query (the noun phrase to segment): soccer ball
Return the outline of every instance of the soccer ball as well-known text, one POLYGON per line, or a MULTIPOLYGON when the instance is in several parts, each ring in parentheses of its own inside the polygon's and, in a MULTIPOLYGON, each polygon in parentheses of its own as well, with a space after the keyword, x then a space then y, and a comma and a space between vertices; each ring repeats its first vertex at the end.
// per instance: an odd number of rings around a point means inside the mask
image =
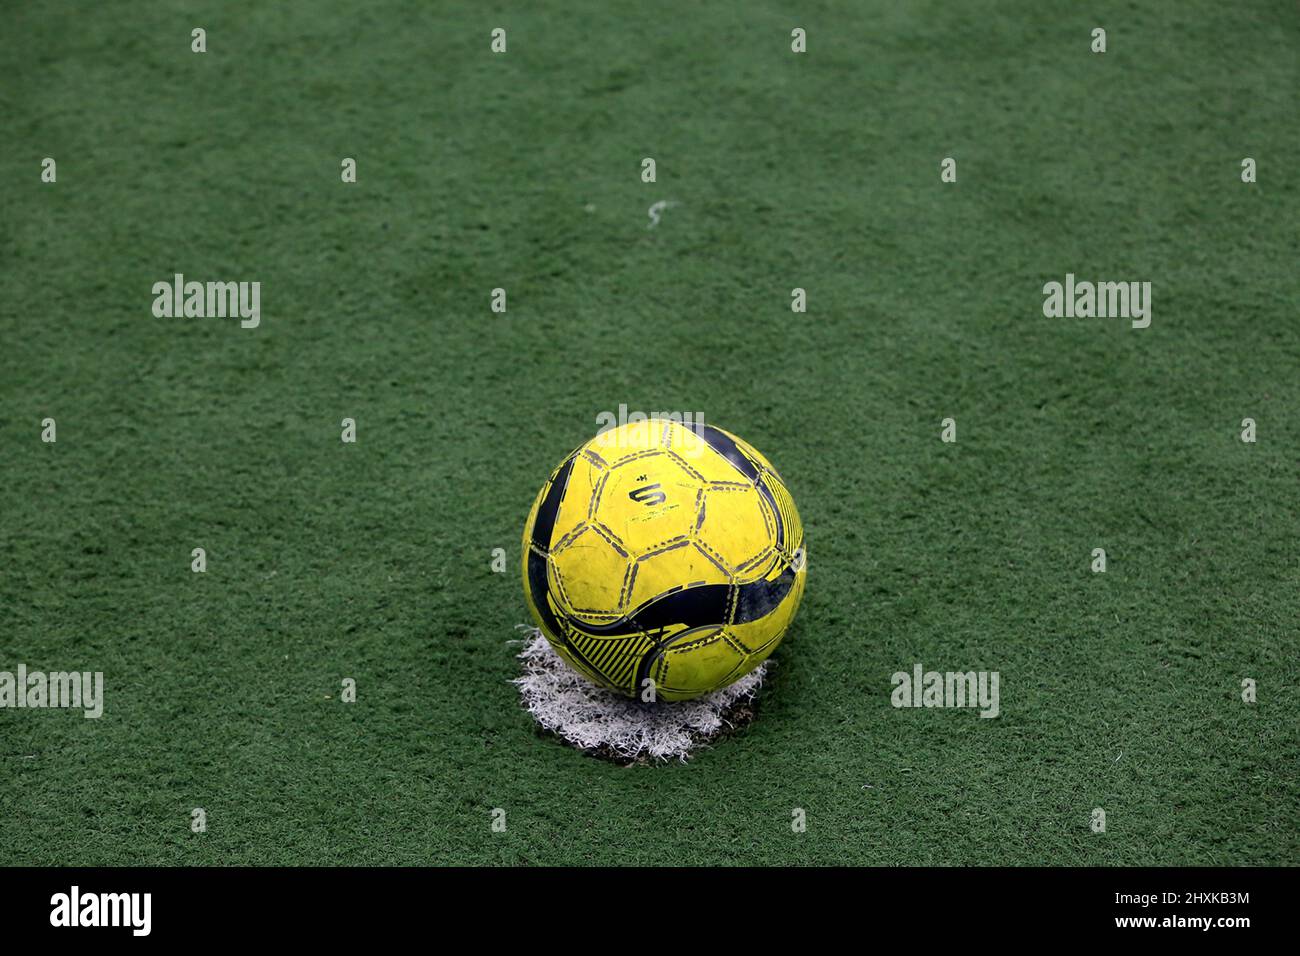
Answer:
POLYGON ((630 697, 670 701, 691 699, 732 683, 768 657, 784 637, 800 602, 807 577, 803 530, 792 497, 772 465, 745 441, 709 424, 655 418, 631 422, 600 434, 567 456, 542 488, 528 516, 523 535, 523 579, 525 594, 536 622, 561 658, 592 682, 630 697))

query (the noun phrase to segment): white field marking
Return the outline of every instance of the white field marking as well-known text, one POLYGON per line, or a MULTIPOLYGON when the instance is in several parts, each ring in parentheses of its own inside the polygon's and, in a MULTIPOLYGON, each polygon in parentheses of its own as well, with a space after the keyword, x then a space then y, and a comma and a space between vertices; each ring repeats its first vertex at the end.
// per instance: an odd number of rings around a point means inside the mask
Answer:
POLYGON ((583 751, 605 747, 626 759, 647 757, 661 763, 675 758, 683 762, 698 748, 705 746, 723 730, 724 716, 735 703, 755 697, 771 663, 769 659, 728 687, 695 699, 647 708, 642 703, 594 686, 563 662, 535 626, 515 625, 522 635, 523 650, 517 655, 523 665, 523 675, 511 682, 517 686, 524 706, 542 727, 583 751))

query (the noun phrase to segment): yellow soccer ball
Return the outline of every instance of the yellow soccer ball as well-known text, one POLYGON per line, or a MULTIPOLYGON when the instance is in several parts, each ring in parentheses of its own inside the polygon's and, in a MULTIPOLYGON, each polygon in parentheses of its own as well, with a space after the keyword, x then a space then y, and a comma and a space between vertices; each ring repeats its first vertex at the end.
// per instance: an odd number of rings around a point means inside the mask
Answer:
POLYGON ((803 528, 790 493, 772 465, 746 442, 710 424, 652 418, 605 431, 573 452, 555 470, 534 502, 523 532, 523 588, 535 620, 558 654, 589 681, 631 697, 669 701, 691 699, 733 683, 769 656, 785 635, 802 597, 806 576, 803 528))

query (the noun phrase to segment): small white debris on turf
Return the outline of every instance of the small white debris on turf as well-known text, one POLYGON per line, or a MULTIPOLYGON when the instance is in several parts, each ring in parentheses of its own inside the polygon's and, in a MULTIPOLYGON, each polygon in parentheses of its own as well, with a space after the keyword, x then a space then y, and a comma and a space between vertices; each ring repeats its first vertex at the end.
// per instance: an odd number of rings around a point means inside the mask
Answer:
POLYGON ((511 681, 518 687, 524 706, 542 728, 579 749, 624 764, 664 762, 674 758, 684 762, 693 751, 754 718, 750 704, 764 680, 769 662, 763 663, 736 682, 712 694, 682 702, 647 704, 595 686, 578 674, 562 660, 537 628, 517 625, 525 634, 518 658, 523 662, 523 676, 511 681))

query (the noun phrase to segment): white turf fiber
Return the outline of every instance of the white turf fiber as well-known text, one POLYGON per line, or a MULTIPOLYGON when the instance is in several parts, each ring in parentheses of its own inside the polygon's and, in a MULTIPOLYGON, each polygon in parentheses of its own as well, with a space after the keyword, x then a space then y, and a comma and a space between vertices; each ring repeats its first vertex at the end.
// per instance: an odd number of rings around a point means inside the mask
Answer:
POLYGON ((524 706, 543 728, 579 749, 610 757, 621 763, 678 760, 685 761, 692 752, 734 725, 727 719, 731 710, 753 698, 762 684, 768 665, 767 661, 731 685, 704 697, 682 702, 646 704, 597 687, 576 673, 559 657, 538 629, 518 624, 525 633, 519 658, 523 666, 523 675, 511 682, 518 687, 524 706))

